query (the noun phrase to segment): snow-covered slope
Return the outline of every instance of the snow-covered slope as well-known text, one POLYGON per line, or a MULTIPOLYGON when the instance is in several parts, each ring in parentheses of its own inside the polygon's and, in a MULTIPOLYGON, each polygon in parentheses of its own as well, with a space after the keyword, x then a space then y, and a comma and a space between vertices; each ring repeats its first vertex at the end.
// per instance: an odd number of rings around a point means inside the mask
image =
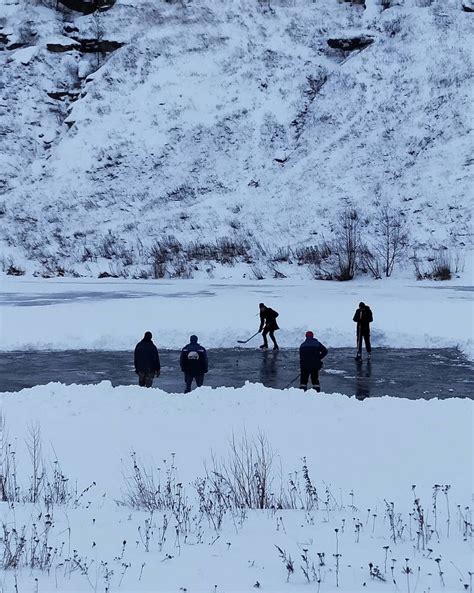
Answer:
POLYGON ((385 10, 374 0, 365 7, 335 0, 259 0, 155 2, 119 0, 109 11, 86 15, 8 0, 0 8, 0 36, 6 48, 0 55, 0 134, 1 240, 4 251, 3 269, 12 266, 47 274, 112 272, 142 275, 189 275, 201 271, 220 274, 207 260, 223 259, 222 238, 232 243, 230 258, 260 266, 255 274, 268 275, 267 261, 285 258, 285 248, 315 245, 331 239, 343 208, 354 206, 361 214, 368 236, 374 231, 373 214, 383 201, 401 208, 410 228, 410 245, 429 252, 440 247, 470 249, 469 194, 471 96, 470 91, 472 17, 457 0, 401 0, 385 10), (367 36, 374 41, 364 49, 348 52, 330 48, 328 39, 367 36), (113 50, 111 42, 123 46, 106 54, 84 52, 85 39, 113 50), (184 253, 184 260, 158 267, 177 252, 184 253), (201 250, 182 251, 197 242, 201 250), (149 249, 161 241, 158 253, 149 249))

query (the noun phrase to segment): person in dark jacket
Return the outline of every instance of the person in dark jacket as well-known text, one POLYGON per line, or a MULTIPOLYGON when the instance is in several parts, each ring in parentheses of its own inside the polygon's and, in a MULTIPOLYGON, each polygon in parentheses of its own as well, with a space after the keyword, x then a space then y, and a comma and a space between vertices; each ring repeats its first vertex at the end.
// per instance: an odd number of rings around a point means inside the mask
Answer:
POLYGON ((193 379, 196 381, 196 385, 199 387, 203 385, 204 376, 208 371, 208 359, 206 349, 198 343, 198 337, 195 335, 190 335, 190 343, 182 349, 180 359, 180 365, 185 377, 185 393, 190 392, 193 379))
POLYGON ((370 307, 363 302, 359 302, 359 306, 354 315, 353 320, 357 325, 356 331, 357 341, 357 349, 356 360, 362 360, 362 340, 364 340, 368 358, 370 361, 371 355, 370 328, 370 324, 373 320, 373 316, 370 307))
POLYGON ((143 387, 152 387, 154 377, 158 377, 160 374, 161 365, 158 351, 152 340, 152 333, 148 331, 144 333, 144 338, 136 345, 134 353, 134 359, 135 371, 138 375, 139 379, 139 385, 143 387))
POLYGON ((275 319, 278 317, 279 313, 272 309, 268 307, 266 307, 264 303, 259 303, 260 319, 260 324, 258 332, 261 333, 262 331, 263 343, 260 347, 262 349, 267 349, 268 345, 267 334, 269 334, 274 346, 274 350, 278 350, 279 347, 274 336, 274 331, 280 329, 275 319))
POLYGON ((311 377, 312 387, 314 389, 320 393, 319 372, 323 365, 322 360, 328 353, 327 348, 316 339, 315 339, 312 331, 307 331, 305 335, 305 340, 301 345, 299 350, 300 356, 300 388, 306 391, 309 377, 311 377))

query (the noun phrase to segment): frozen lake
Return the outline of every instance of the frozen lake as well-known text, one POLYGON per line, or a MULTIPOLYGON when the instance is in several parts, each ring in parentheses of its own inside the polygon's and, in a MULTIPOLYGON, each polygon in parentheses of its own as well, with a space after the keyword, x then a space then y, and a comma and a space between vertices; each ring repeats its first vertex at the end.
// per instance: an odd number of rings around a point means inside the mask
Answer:
MULTIPOLYGON (((365 360, 359 364, 354 359, 354 350, 347 348, 332 348, 327 356, 320 378, 322 391, 338 392, 363 398, 388 395, 413 399, 422 398, 473 397, 473 365, 456 349, 375 349, 370 363, 365 360)), ((0 354, 0 391, 17 391, 23 388, 56 381, 68 384, 86 384, 109 380, 114 385, 130 385, 138 383, 133 368, 133 353, 128 351, 102 351, 68 350, 64 351, 41 351, 7 352, 0 354)), ((294 349, 261 352, 253 349, 209 349, 209 370, 204 383, 214 387, 223 386, 240 387, 247 381, 259 383, 269 387, 284 388, 298 375, 298 351, 294 349)), ((160 354, 162 367, 161 375, 153 385, 169 392, 182 392, 184 387, 183 376, 179 368, 179 350, 161 350, 160 354)), ((295 379, 294 386, 299 384, 295 379)))

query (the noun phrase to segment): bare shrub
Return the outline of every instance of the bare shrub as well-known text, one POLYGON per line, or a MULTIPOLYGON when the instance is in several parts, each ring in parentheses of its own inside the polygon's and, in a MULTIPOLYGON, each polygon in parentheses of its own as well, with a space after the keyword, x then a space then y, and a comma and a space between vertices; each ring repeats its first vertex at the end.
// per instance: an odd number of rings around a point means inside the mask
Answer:
POLYGON ((453 277, 452 268, 452 263, 450 255, 447 250, 440 250, 433 256, 435 257, 429 259, 430 265, 430 269, 429 274, 432 279, 437 280, 449 280, 453 277))
POLYGON ((17 276, 22 276, 26 274, 25 270, 18 265, 14 263, 10 258, 7 262, 3 261, 2 264, 2 268, 6 275, 17 276))
POLYGON ((380 205, 375 216, 375 231, 373 237, 369 243, 371 248, 366 248, 365 253, 365 261, 371 272, 373 268, 379 267, 386 277, 391 276, 396 262, 400 260, 406 250, 408 243, 408 234, 406 226, 406 220, 401 210, 394 209, 387 203, 380 205))
POLYGON ((260 266, 253 264, 251 268, 252 275, 255 280, 262 280, 266 277, 260 266))
POLYGON ((232 437, 228 458, 220 461, 213 459, 213 466, 207 477, 212 476, 215 484, 219 483, 221 495, 235 508, 261 509, 275 507, 275 497, 272 490, 274 477, 272 469, 274 457, 274 453, 265 436, 260 432, 256 438, 249 439, 245 433, 239 441, 232 437))
POLYGON ((170 269, 169 274, 170 278, 192 279, 193 275, 193 267, 185 256, 179 258, 175 261, 170 269))
POLYGON ((423 261, 415 250, 412 260, 417 280, 429 279, 434 280, 450 280, 453 276, 453 264, 450 252, 445 248, 440 248, 434 252, 423 261))
POLYGON ((17 467, 17 453, 9 439, 4 420, 0 418, 0 500, 9 503, 43 503, 49 511, 54 505, 59 504, 63 505, 71 503, 77 507, 85 493, 95 485, 95 481, 81 492, 72 486, 69 478, 65 475, 57 458, 50 464, 46 463, 42 452, 41 433, 38 425, 30 427, 26 445, 30 457, 31 471, 28 485, 24 486, 19 480, 19 475, 17 467))
POLYGON ((360 255, 360 263, 362 270, 370 272, 375 279, 382 279, 382 266, 379 254, 370 249, 370 247, 365 244, 361 246, 360 255))
POLYGON ((180 242, 174 236, 170 235, 160 240, 157 240, 151 247, 148 254, 152 267, 154 278, 164 278, 167 270, 166 267, 168 263, 174 259, 182 252, 183 248, 180 242))
POLYGON ((292 251, 290 247, 279 247, 276 251, 271 257, 271 261, 277 263, 291 263, 293 255, 292 251))
POLYGON ((335 229, 335 239, 333 247, 337 259, 335 279, 343 281, 354 279, 358 255, 361 246, 360 231, 361 220, 357 210, 351 207, 347 207, 340 215, 338 223, 335 229))
POLYGON ((122 503, 133 508, 144 510, 151 512, 159 510, 169 510, 173 515, 180 533, 188 533, 190 529, 191 514, 192 508, 188 500, 185 489, 178 477, 173 454, 171 464, 168 465, 165 460, 164 476, 162 482, 160 469, 157 475, 151 467, 148 471, 137 458, 136 452, 132 451, 131 456, 133 467, 132 473, 124 476, 125 488, 122 503))
POLYGON ((125 265, 130 265, 134 262, 133 250, 127 246, 125 241, 109 230, 106 235, 102 237, 99 243, 97 251, 98 255, 107 259, 121 259, 125 265))
POLYGON ((218 260, 218 251, 216 243, 206 243, 198 241, 194 241, 187 245, 186 250, 188 257, 196 261, 203 261, 218 260))
POLYGON ((319 245, 313 245, 297 248, 294 252, 299 265, 311 265, 319 267, 331 257, 332 251, 330 244, 326 242, 324 242, 319 245))
POLYGON ((250 244, 246 239, 242 239, 222 237, 216 240, 216 244, 218 252, 218 262, 226 264, 232 264, 239 258, 243 258, 248 263, 252 263, 252 258, 250 252, 250 244))

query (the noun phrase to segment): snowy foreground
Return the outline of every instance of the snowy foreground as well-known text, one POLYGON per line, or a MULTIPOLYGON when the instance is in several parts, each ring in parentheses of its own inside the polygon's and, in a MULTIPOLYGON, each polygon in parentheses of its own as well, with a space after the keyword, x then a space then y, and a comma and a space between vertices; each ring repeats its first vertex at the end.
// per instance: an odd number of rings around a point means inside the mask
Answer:
MULTIPOLYGON (((1 278, 0 350, 53 349, 131 350, 147 329, 153 332, 155 342, 159 348, 180 348, 187 343, 190 334, 196 333, 207 348, 236 347, 238 339, 250 337, 258 328, 258 302, 263 301, 280 312, 278 340, 282 347, 298 347, 307 329, 311 329, 327 347, 352 347, 355 342, 355 328, 351 318, 361 299, 373 309, 372 339, 374 347, 459 347, 468 357, 473 358, 473 303, 471 274, 462 279, 443 283, 393 279, 378 282, 360 281, 347 283, 286 280, 254 282, 231 279, 223 281, 146 281, 1 278)), ((260 342, 255 338, 246 347, 256 347, 260 342)))
POLYGON ((3 461, 15 459, 18 487, 12 492, 13 476, 4 487, 8 496, 21 502, 1 503, 2 536, 0 560, 9 568, 2 573, 2 592, 177 591, 216 593, 233 592, 358 591, 471 591, 473 532, 471 517, 473 464, 472 451, 473 420, 471 400, 417 401, 388 398, 361 401, 336 394, 303 393, 296 389, 279 391, 250 384, 241 389, 205 388, 185 396, 131 387, 113 388, 107 382, 93 386, 48 385, 0 396, 5 427, 3 461), (42 452, 48 479, 31 470, 30 455, 35 427, 41 429, 42 452), (235 474, 248 486, 239 491, 235 474), (259 502, 280 508, 255 509, 259 502), (131 453, 136 452, 134 471, 131 453))

